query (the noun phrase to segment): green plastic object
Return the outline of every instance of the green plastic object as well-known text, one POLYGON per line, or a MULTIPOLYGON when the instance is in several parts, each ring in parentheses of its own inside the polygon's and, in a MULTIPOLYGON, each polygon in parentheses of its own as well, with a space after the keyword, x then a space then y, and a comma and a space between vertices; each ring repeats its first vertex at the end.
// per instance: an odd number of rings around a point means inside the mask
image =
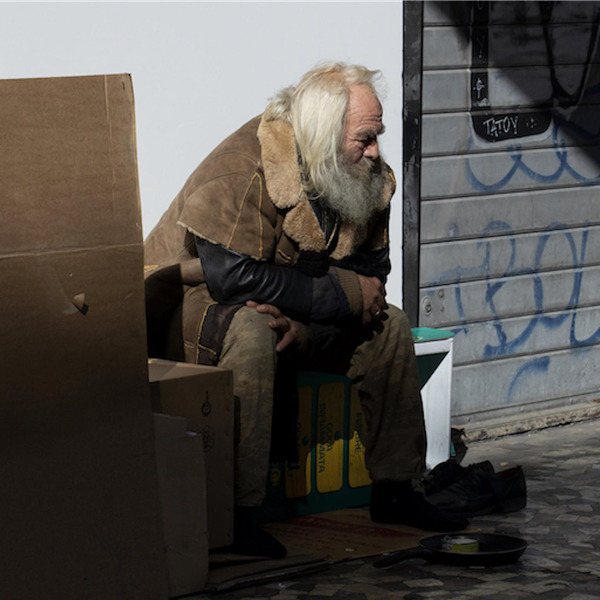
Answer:
POLYGON ((452 337, 455 335, 453 331, 448 330, 425 327, 412 328, 413 340, 415 343, 427 341, 433 341, 447 339, 452 337))

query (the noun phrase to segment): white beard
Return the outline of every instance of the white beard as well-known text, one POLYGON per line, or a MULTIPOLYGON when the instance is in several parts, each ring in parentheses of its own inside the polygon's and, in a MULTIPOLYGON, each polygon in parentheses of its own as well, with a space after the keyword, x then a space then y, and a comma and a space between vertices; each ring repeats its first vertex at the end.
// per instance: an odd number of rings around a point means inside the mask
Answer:
POLYGON ((356 164, 348 165, 344 158, 340 157, 340 168, 331 174, 321 199, 323 203, 339 215, 342 221, 357 224, 366 224, 373 215, 379 209, 384 185, 384 178, 382 174, 382 162, 379 158, 374 160, 367 158, 363 158, 356 164))

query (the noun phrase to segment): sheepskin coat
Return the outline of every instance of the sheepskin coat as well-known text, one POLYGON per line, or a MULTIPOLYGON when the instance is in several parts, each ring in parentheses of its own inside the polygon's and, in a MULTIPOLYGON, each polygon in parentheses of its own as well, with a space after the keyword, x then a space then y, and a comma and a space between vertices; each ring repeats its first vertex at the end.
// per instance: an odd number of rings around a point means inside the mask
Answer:
MULTIPOLYGON (((396 187, 391 169, 385 164, 386 182, 377 213, 368 224, 357 228, 342 222, 334 248, 329 248, 315 212, 302 187, 296 143, 291 126, 284 121, 267 121, 260 116, 251 120, 225 140, 199 165, 145 241, 146 287, 150 355, 196 363, 216 364, 222 341, 237 306, 220 305, 212 299, 203 278, 203 271, 196 251, 195 236, 260 261, 296 268, 303 253, 324 257, 334 263, 349 258, 358 248, 368 251, 385 249, 388 244, 389 203, 396 187)), ((360 315, 362 310, 362 295, 357 275, 351 269, 338 269, 337 274, 353 314, 360 315)))

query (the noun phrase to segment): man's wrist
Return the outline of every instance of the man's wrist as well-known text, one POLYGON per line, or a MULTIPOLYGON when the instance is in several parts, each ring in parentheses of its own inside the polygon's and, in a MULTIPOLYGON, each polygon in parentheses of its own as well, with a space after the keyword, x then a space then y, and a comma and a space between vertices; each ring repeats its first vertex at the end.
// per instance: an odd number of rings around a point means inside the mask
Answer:
POLYGON ((331 267, 347 299, 350 310, 350 314, 357 317, 361 317, 363 309, 363 301, 362 290, 358 276, 354 271, 338 268, 340 267, 331 267))

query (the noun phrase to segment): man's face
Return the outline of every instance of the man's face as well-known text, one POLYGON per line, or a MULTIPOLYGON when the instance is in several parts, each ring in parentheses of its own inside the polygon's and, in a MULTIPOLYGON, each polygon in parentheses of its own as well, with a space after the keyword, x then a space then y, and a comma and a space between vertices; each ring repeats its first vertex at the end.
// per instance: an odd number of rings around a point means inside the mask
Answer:
POLYGON ((373 160, 379 158, 379 150, 377 137, 385 131, 382 121, 382 107, 376 95, 369 86, 361 84, 351 87, 346 117, 343 146, 342 150, 345 161, 348 165, 355 165, 365 158, 373 160))
POLYGON ((377 136, 383 132, 382 115, 382 107, 376 95, 369 86, 361 84, 351 87, 345 121, 343 143, 338 156, 338 169, 332 169, 322 200, 345 221, 357 224, 367 223, 374 213, 379 210, 385 181, 380 160, 377 136))

